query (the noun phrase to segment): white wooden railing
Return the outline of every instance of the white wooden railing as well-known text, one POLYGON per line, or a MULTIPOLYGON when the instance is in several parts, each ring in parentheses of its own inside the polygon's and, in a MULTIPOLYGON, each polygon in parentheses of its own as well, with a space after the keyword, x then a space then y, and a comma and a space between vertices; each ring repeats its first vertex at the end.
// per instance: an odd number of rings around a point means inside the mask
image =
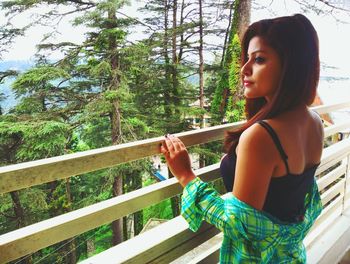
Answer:
MULTIPOLYGON (((0 236, 0 263, 5 263, 37 251, 41 249, 108 223, 156 203, 181 193, 182 189, 175 179, 173 178, 117 197, 4 234, 0 236)), ((159 144, 164 140, 161 137, 119 145, 20 164, 0 167, 0 194, 77 175, 154 155, 159 154, 159 144)), ((350 218, 347 214, 350 206, 350 184, 349 173, 350 139, 345 139, 324 149, 321 162, 316 172, 319 188, 322 192, 322 201, 325 206, 324 210, 304 242, 308 250, 309 258, 316 262, 322 261, 320 252, 313 254, 313 250, 321 250, 329 256, 328 252, 330 248, 318 246, 318 241, 323 241, 326 231, 335 226, 340 220, 338 235, 331 238, 336 241, 331 246, 336 246, 336 242, 346 240, 349 231, 349 241, 344 243, 350 244, 350 218), (328 171, 332 167, 339 162, 340 166, 328 171)), ((188 225, 180 216, 169 221, 86 260, 82 263, 146 263, 151 262, 168 263, 182 256, 187 252, 218 234, 218 230, 205 223, 198 232, 194 233, 188 230, 188 225)), ((188 146, 222 139, 226 130, 240 126, 242 122, 232 124, 222 125, 199 130, 180 133, 176 135, 188 146)), ((220 243, 216 243, 207 251, 200 253, 191 263, 217 263, 220 243)), ((206 181, 212 181, 219 178, 219 163, 197 170, 196 174, 206 181)), ((350 102, 346 102, 332 105, 313 107, 320 114, 327 113, 350 107, 350 102)), ((325 138, 350 127, 350 120, 325 128, 325 138)), ((337 251, 345 251, 343 247, 337 246, 337 251)))

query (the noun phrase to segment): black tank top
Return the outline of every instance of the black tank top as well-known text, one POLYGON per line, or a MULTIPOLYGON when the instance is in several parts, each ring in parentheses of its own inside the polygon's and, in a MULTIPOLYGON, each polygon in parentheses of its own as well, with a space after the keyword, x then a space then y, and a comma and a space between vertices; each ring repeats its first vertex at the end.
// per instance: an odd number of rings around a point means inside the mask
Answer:
MULTIPOLYGON (((257 122, 266 129, 272 138, 284 162, 287 172, 286 176, 278 177, 272 177, 269 186, 265 202, 262 210, 284 222, 298 222, 303 220, 305 210, 304 201, 306 194, 312 187, 314 177, 318 164, 312 167, 307 169, 301 174, 294 174, 290 173, 288 163, 288 157, 285 152, 276 133, 268 123, 263 121, 257 122)), ((222 160, 220 166, 221 175, 228 193, 232 191, 235 174, 236 162, 237 157, 235 153, 224 156, 222 160)))

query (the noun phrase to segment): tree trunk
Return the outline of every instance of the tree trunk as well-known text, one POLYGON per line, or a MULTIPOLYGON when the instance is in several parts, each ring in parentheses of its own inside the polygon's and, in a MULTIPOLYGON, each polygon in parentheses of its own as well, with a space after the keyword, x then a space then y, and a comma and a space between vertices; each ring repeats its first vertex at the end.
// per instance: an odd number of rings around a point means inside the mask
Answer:
POLYGON ((18 229, 25 226, 26 224, 23 207, 22 206, 20 200, 18 191, 17 191, 10 192, 10 194, 12 199, 14 212, 17 224, 16 222, 16 225, 17 229, 18 229))
MULTIPOLYGON (((112 241, 112 245, 116 245, 122 242, 123 242, 123 217, 112 222, 112 230, 113 234, 112 241)), ((117 176, 114 178, 113 189, 113 198, 122 194, 122 189, 123 183, 122 178, 121 176, 117 176)))
POLYGON ((90 257, 94 255, 95 249, 95 243, 93 238, 89 238, 91 239, 87 239, 86 244, 87 242, 87 256, 90 257))
MULTIPOLYGON (((171 198, 171 204, 173 217, 179 216, 180 214, 180 200, 178 195, 177 195, 171 198)), ((168 168, 168 172, 169 178, 173 178, 174 176, 168 168)))
POLYGON ((223 49, 220 65, 222 69, 224 66, 226 55, 226 54, 228 47, 229 44, 228 44, 230 32, 232 22, 232 18, 234 7, 234 3, 236 2, 232 2, 230 9, 230 11, 228 19, 228 25, 225 34, 223 49))
MULTIPOLYGON (((137 235, 142 231, 143 227, 143 211, 141 210, 133 214, 134 218, 134 234, 137 235)), ((142 177, 141 173, 137 175, 134 175, 133 180, 133 186, 135 190, 138 189, 142 188, 142 177)))
POLYGON ((238 35, 241 41, 242 41, 243 36, 250 23, 251 11, 251 0, 240 0, 239 3, 237 12, 239 17, 238 20, 238 24, 237 29, 238 35))
MULTIPOLYGON (((225 42, 228 35, 228 42, 224 46, 223 59, 222 57, 223 65, 223 78, 230 78, 228 73, 232 60, 232 50, 229 48, 233 40, 235 34, 239 34, 238 35, 241 41, 246 29, 250 25, 251 4, 251 0, 237 0, 232 3, 231 12, 233 9, 233 14, 232 21, 230 25, 229 31, 226 35, 225 42)), ((229 87, 225 87, 222 92, 220 107, 221 115, 224 116, 223 110, 226 109, 228 98, 230 94, 229 87)), ((237 94, 241 94, 241 91, 237 91, 237 94)))
MULTIPOLYGON (((16 225, 17 229, 26 226, 26 221, 24 211, 20 201, 19 192, 17 191, 12 191, 14 192, 10 192, 10 194, 13 204, 13 208, 15 216, 16 221, 16 225)), ((18 262, 15 263, 24 264, 31 264, 32 262, 32 256, 29 255, 18 262)))
MULTIPOLYGON (((200 108, 204 110, 204 68, 203 49, 203 17, 202 0, 198 0, 199 2, 199 96, 200 108)), ((201 120, 201 128, 203 128, 204 124, 204 115, 202 115, 201 120)))
MULTIPOLYGON (((199 50, 198 48, 199 54, 199 99, 200 107, 204 112, 204 68, 203 47, 203 13, 202 0, 198 0, 199 6, 199 50)), ((199 156, 199 167, 201 168, 205 166, 205 157, 202 153, 199 156)), ((200 127, 204 129, 204 113, 202 113, 200 119, 200 127)))
POLYGON ((129 231, 128 227, 130 219, 128 216, 124 216, 123 219, 123 238, 124 240, 128 240, 129 238, 129 231))
MULTIPOLYGON (((184 48, 184 30, 181 30, 180 39, 179 51, 178 56, 178 61, 180 62, 182 59, 184 48)), ((180 14, 180 20, 179 27, 182 28, 184 23, 184 18, 185 4, 184 0, 182 0, 180 14)))
MULTIPOLYGON (((112 70, 112 74, 109 89, 115 91, 119 89, 120 82, 119 67, 120 69, 119 60, 119 56, 117 48, 116 36, 112 33, 109 37, 108 50, 111 58, 110 62, 112 70)), ((121 121, 120 104, 119 99, 114 99, 112 103, 112 110, 110 114, 111 130, 111 134, 112 144, 115 145, 121 143, 121 137, 122 133, 121 128, 121 121)), ((112 222, 112 234, 113 232, 112 243, 113 245, 117 245, 123 241, 123 218, 116 220, 112 222)), ((114 197, 121 195, 123 192, 123 178, 119 174, 114 176, 113 188, 112 192, 114 197)), ((106 28, 112 29, 116 27, 116 12, 115 8, 111 8, 108 12, 108 16, 109 22, 106 28)))
POLYGON ((178 66, 177 47, 177 36, 178 32, 177 23, 177 0, 173 0, 173 8, 172 35, 172 94, 173 94, 172 98, 173 104, 175 107, 175 111, 174 115, 175 119, 174 121, 176 122, 178 121, 180 112, 177 106, 179 106, 180 103, 179 92, 178 73, 177 64, 178 66))
POLYGON ((169 17, 168 19, 169 11, 169 5, 168 0, 164 0, 164 27, 163 48, 164 59, 165 65, 164 64, 165 73, 165 78, 166 82, 164 86, 164 98, 165 102, 164 103, 165 114, 168 118, 172 115, 171 106, 170 85, 171 81, 170 64, 170 60, 168 52, 169 38, 169 17))
POLYGON ((135 213, 134 214, 134 234, 137 235, 142 231, 143 227, 143 211, 141 211, 143 210, 139 211, 135 213))
MULTIPOLYGON (((66 250, 65 257, 65 263, 72 264, 73 264, 77 263, 76 248, 75 243, 75 239, 67 239, 68 242, 65 247, 65 252, 66 250)), ((66 179, 66 193, 67 205, 66 212, 68 212, 72 211, 72 206, 71 208, 72 200, 70 185, 69 179, 70 178, 66 179)))

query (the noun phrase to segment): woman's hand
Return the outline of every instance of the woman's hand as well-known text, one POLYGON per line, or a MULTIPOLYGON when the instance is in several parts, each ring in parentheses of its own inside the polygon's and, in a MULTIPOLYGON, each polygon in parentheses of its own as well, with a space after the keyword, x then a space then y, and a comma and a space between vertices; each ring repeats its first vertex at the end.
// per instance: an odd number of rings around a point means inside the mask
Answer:
POLYGON ((161 146, 161 151, 164 155, 168 165, 168 167, 173 175, 177 178, 180 184, 184 187, 192 180, 196 177, 191 167, 191 162, 186 148, 182 141, 176 137, 171 135, 166 135, 164 141, 161 146))

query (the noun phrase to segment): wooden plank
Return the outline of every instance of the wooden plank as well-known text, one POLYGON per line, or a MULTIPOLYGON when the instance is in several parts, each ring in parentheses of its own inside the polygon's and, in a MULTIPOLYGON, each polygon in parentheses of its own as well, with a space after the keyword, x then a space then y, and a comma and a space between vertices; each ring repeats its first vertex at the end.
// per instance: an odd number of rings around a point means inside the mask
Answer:
MULTIPOLYGON (((168 241, 170 247, 166 246, 164 251, 160 250, 156 251, 154 250, 156 257, 148 263, 169 263, 173 261, 207 241, 216 235, 220 232, 218 229, 213 226, 207 229, 202 232, 196 232, 196 236, 174 247, 174 244, 179 242, 175 241, 175 237, 172 238, 172 240, 168 241), (156 256, 159 255, 161 256, 156 256)), ((134 263, 134 261, 130 261, 130 263, 134 263)))
MULTIPOLYGON (((190 261, 188 264, 208 264, 217 263, 219 262, 220 250, 222 243, 222 241, 220 241, 204 252, 203 252, 190 261)), ((222 237, 223 237, 221 232, 220 234, 216 235, 222 237)))
MULTIPOLYGON (((11 232, 0 237, 0 260, 6 255, 12 257, 8 261, 15 258, 10 254, 17 254, 17 258, 36 251, 44 247, 74 236, 116 219, 121 215, 136 211, 147 206, 147 202, 142 204, 143 201, 151 199, 154 202, 180 192, 181 189, 173 178, 173 182, 166 182, 161 188, 157 189, 160 185, 154 187, 155 189, 151 191, 149 189, 143 190, 147 193, 131 193, 130 196, 125 195, 115 200, 109 200, 102 204, 98 204, 57 217, 32 225, 28 227, 11 232)), ((50 166, 54 166, 52 169, 63 175, 58 178, 63 178, 78 174, 74 170, 77 165, 74 162, 83 162, 82 168, 75 169, 80 173, 85 172, 87 166, 87 171, 96 170, 96 168, 108 167, 108 164, 122 163, 135 159, 139 159, 145 156, 157 153, 159 143, 164 139, 160 138, 153 139, 131 143, 90 151, 86 153, 77 153, 49 159, 45 160, 8 166, 0 168, 0 188, 6 191, 6 187, 2 187, 13 180, 5 177, 12 174, 13 178, 22 173, 27 173, 27 182, 23 185, 26 187, 41 183, 51 181, 46 179, 43 174, 51 173, 50 166), (98 163, 96 160, 103 164, 93 165, 89 168, 90 163, 98 163), (39 176, 35 177, 30 174, 39 172, 39 176), (122 157, 112 157, 117 153, 122 157), (60 166, 64 166, 61 170, 60 166)), ((214 127, 196 134, 193 131, 177 134, 187 145, 202 143, 222 138, 223 131, 232 128, 232 124, 216 127, 214 127)), ((318 170, 320 172, 324 169, 340 155, 344 154, 349 145, 347 139, 325 149, 325 155, 323 155, 321 166, 318 170)), ((17 177, 15 181, 21 181, 21 177, 17 177)), ((212 178, 218 178, 217 174, 212 178)))
MULTIPOLYGON (((206 257, 199 261, 198 262, 199 264, 206 264, 219 263, 220 253, 221 243, 216 245, 215 245, 206 257)), ((193 262, 193 263, 197 263, 197 262, 193 262)))
POLYGON ((338 110, 350 107, 350 102, 348 101, 346 102, 341 102, 336 104, 326 105, 322 105, 310 108, 315 111, 319 114, 323 114, 333 112, 337 110, 338 110))
MULTIPOLYGON (((102 263, 106 264, 119 263, 148 263, 152 262, 161 263, 169 263, 167 262, 157 261, 158 257, 160 260, 164 254, 168 254, 167 251, 176 250, 176 247, 180 247, 185 242, 189 247, 183 250, 187 251, 202 243, 199 237, 203 232, 208 232, 204 236, 212 237, 219 232, 216 228, 204 221, 199 231, 195 232, 189 231, 187 222, 180 216, 179 216, 131 239, 98 254, 79 263, 82 264, 91 264, 95 263, 97 264, 102 263), (192 238, 193 239, 198 241, 191 242, 192 238), (216 231, 210 229, 215 229, 216 231)), ((230 194, 226 194, 221 197, 225 198, 230 194)))
MULTIPOLYGON (((153 155, 159 154, 159 144, 163 141, 163 137, 158 137, 129 143, 92 150, 71 154, 40 160, 2 167, 0 169, 0 194, 32 186, 70 177, 105 168, 107 168, 131 161, 141 159, 153 155)), ((222 139, 225 131, 241 126, 245 121, 240 122, 180 133, 176 134, 187 146, 195 145, 212 141, 222 139)), ((338 103, 340 104, 318 106, 311 108, 321 114, 327 112, 344 108, 349 106, 350 102, 338 103)))
MULTIPOLYGON (((131 161, 154 155, 159 153, 158 147, 164 137, 149 139, 130 143, 77 153, 41 160, 14 165, 7 166, 0 168, 0 193, 8 192, 44 183, 77 175, 131 161)), ((225 131, 240 126, 243 122, 229 124, 176 134, 184 141, 185 145, 189 146, 197 144, 209 142, 215 140, 222 139, 225 131)), ((322 114, 325 111, 332 111, 347 106, 350 102, 328 106, 319 106, 312 109, 322 114)))
POLYGON ((348 183, 346 189, 346 191, 344 199, 343 211, 345 211, 349 209, 350 209, 350 183, 348 183))
POLYGON ((339 194, 343 195, 344 193, 345 179, 342 179, 337 183, 326 191, 321 195, 322 204, 324 205, 328 203, 328 202, 334 198, 339 194))
POLYGON ((179 216, 150 230, 107 250, 81 262, 81 264, 90 264, 94 263, 98 264, 102 263, 106 264, 119 263, 147 263, 151 262, 166 252, 179 246, 206 231, 213 228, 213 227, 206 223, 203 224, 199 231, 195 233, 189 230, 187 222, 180 216, 179 216))
POLYGON ((304 240, 304 244, 307 249, 311 247, 313 242, 330 226, 335 219, 341 215, 342 211, 342 206, 343 196, 340 196, 335 199, 331 204, 324 209, 312 227, 308 234, 304 240))
MULTIPOLYGON (((0 167, 0 194, 12 191, 69 177, 97 170, 114 166, 131 161, 141 159, 150 156, 159 154, 159 146, 164 139, 164 136, 155 138, 128 143, 66 155, 24 163, 0 167)), ((240 126, 243 122, 229 124, 175 134, 177 136, 188 146, 205 143, 221 139, 224 137, 224 132, 240 126)))
POLYGON ((350 241, 350 220, 349 215, 344 214, 337 217, 327 229, 322 232, 322 233, 307 250, 307 257, 308 263, 326 264, 335 263, 342 263, 344 264, 349 262, 339 262, 344 253, 349 249, 350 241))
MULTIPOLYGON (((116 198, 115 198, 57 217, 11 232, 0 237, 0 253, 3 252, 4 256, 11 256, 12 259, 17 258, 36 251, 40 249, 82 233, 136 211, 167 198, 171 197, 181 192, 181 187, 177 184, 176 179, 171 180, 159 183, 116 198), (35 239, 36 243, 32 243, 35 239)), ((343 149, 347 147, 347 142, 344 140, 333 145, 325 149, 322 162, 326 159, 329 165, 331 158, 338 157, 337 152, 343 152, 343 149)), ((213 180, 219 177, 219 163, 199 170, 198 172, 204 180, 213 180)))
MULTIPOLYGON (((179 254, 172 253, 171 258, 163 258, 164 255, 169 256, 170 251, 174 249, 177 253, 176 247, 182 241, 184 229, 184 227, 179 219, 180 223, 171 224, 172 228, 170 226, 164 227, 164 224, 157 226, 158 230, 151 229, 155 232, 147 235, 150 237, 136 237, 117 246, 112 248, 82 262, 82 264, 103 263, 168 263, 175 258, 179 254), (180 230, 170 235, 168 234, 177 227, 180 230), (147 243, 143 243, 140 241, 147 241, 147 243), (127 250, 132 248, 131 252, 127 250), (163 235, 164 231, 167 234, 163 235), (164 254, 165 250, 168 253, 164 254), (156 234, 158 234, 163 234, 160 236, 156 234), (163 244, 169 244, 166 246, 163 244), (162 255, 159 258, 158 255, 162 255), (141 245, 141 247, 137 245, 141 245)), ((336 209, 341 209, 341 196, 339 201, 334 201, 335 206, 331 205, 329 210, 321 215, 321 220, 326 217, 336 209)), ((218 253, 218 249, 215 249, 212 254, 208 254, 204 259, 206 260, 211 259, 218 253)), ((197 243, 193 244, 188 239, 187 242, 192 246, 183 248, 184 252, 186 252, 190 249, 196 247, 197 243)), ((207 230, 201 232, 205 237, 207 230)), ((210 263, 203 260, 203 263, 210 263)), ((195 239, 193 236, 191 239, 195 239)))
POLYGON ((343 164, 341 165, 319 179, 317 181, 319 191, 321 191, 330 184, 334 182, 337 179, 345 174, 346 169, 347 165, 345 164, 343 164))
POLYGON ((319 167, 318 167, 316 171, 316 175, 317 175, 326 170, 340 161, 347 157, 349 152, 350 152, 350 138, 343 140, 336 143, 324 149, 322 154, 321 163, 319 167))
POLYGON ((350 121, 346 121, 338 124, 333 125, 325 128, 324 131, 324 137, 326 138, 330 136, 343 130, 348 129, 350 128, 350 121))
MULTIPOLYGON (((111 222, 124 216, 171 197, 182 192, 182 188, 178 183, 175 177, 166 181, 160 182, 129 193, 83 208, 13 231, 0 236, 0 263, 10 261, 37 251, 43 248, 85 232, 100 226, 111 222)), ((219 168, 219 164, 215 164, 195 171, 198 176, 205 181, 212 181, 220 177, 219 168)))

